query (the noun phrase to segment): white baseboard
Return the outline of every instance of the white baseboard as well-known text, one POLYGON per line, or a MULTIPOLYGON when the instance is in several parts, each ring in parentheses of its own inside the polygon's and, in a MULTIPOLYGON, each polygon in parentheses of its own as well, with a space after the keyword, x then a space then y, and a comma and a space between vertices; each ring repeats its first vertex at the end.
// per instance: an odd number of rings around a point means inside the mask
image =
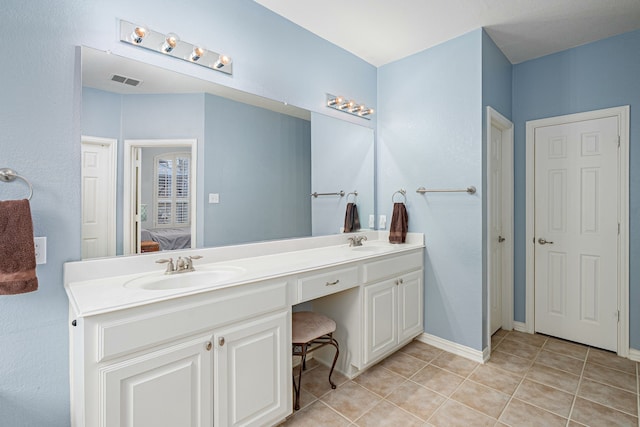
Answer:
POLYGON ((517 331, 521 332, 530 333, 527 328, 527 327, 526 323, 522 322, 513 321, 512 325, 514 330, 517 331))
POLYGON ((630 348, 629 351, 628 358, 633 361, 640 362, 640 350, 630 348))
POLYGON ((477 350, 430 334, 424 333, 416 337, 417 340, 454 354, 458 355, 479 363, 483 363, 489 358, 488 347, 483 351, 477 350))

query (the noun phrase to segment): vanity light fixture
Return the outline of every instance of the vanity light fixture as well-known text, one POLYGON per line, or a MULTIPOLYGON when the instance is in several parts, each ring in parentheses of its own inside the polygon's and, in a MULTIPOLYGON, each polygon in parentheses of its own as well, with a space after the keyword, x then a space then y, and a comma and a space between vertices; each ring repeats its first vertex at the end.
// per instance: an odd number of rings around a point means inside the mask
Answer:
POLYGON ((337 96, 329 94, 326 94, 326 103, 327 107, 353 115, 369 120, 371 117, 366 117, 374 113, 374 109, 366 107, 364 104, 359 104, 353 100, 347 100, 341 96, 337 96))
POLYGON ((205 49, 203 47, 183 41, 175 33, 170 33, 166 34, 155 31, 145 26, 132 23, 124 20, 120 20, 120 40, 126 43, 161 53, 168 56, 195 64, 231 75, 233 71, 232 59, 228 55, 222 54, 205 49))

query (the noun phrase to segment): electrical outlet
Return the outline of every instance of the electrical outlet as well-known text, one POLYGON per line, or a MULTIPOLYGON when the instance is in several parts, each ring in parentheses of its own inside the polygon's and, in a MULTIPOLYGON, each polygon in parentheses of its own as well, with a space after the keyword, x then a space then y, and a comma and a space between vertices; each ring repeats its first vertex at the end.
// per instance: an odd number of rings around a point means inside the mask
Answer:
POLYGON ((381 230, 383 230, 386 228, 386 224, 387 218, 386 220, 386 215, 380 215, 379 218, 379 227, 377 227, 381 230))
POLYGON ((375 217, 372 213, 371 215, 369 215, 368 225, 369 229, 374 229, 375 225, 375 217))
POLYGON ((35 256, 36 260, 36 264, 46 264, 46 237, 35 237, 34 240, 35 256))
POLYGON ((215 204, 219 203, 219 193, 209 193, 209 203, 211 204, 215 204))

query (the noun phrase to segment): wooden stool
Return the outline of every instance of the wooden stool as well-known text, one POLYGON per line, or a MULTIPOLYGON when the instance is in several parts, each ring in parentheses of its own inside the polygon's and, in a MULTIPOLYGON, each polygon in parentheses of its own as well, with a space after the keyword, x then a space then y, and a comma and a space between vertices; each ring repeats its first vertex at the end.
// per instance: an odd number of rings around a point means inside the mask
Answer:
POLYGON ((154 241, 141 241, 141 252, 143 253, 159 251, 160 249, 159 243, 154 241))
POLYGON ((299 399, 301 387, 302 371, 306 369, 306 355, 311 352, 327 345, 331 345, 335 347, 336 351, 328 378, 333 390, 337 386, 332 382, 331 378, 339 353, 339 347, 337 341, 331 336, 336 329, 336 325, 335 321, 323 315, 316 313, 303 311, 292 313, 292 352, 294 356, 301 356, 301 363, 297 385, 295 379, 295 373, 293 376, 293 384, 295 392, 295 399, 294 406, 295 410, 299 410, 299 399))

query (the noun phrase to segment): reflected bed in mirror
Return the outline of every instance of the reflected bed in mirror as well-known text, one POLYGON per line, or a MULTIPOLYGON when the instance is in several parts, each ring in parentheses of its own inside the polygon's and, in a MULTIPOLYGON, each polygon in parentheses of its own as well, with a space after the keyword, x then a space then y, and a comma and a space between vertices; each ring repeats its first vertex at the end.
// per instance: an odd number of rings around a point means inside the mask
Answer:
POLYGON ((177 245, 197 248, 339 233, 344 221, 348 193, 358 191, 357 200, 352 195, 348 201, 357 202, 362 228, 367 228, 369 215, 374 214, 373 175, 373 129, 302 109, 115 55, 82 47, 82 121, 83 151, 86 141, 93 141, 92 147, 107 147, 103 157, 111 161, 101 162, 83 153, 83 258, 139 253, 153 241, 152 249, 166 250, 161 244, 163 230, 180 229, 177 245), (153 158, 189 152, 191 166, 188 178, 182 173, 158 173, 158 161, 144 159, 148 154, 153 158), (126 160, 136 142, 146 141, 140 148, 140 162, 126 160), (340 192, 345 191, 345 196, 312 198, 311 193, 340 192), (192 141, 192 151, 168 141, 192 141), (161 196, 158 184, 162 179, 172 183, 161 196), (95 164, 105 165, 102 171, 90 170, 91 158, 95 164), (160 141, 155 152, 152 141, 160 141))

